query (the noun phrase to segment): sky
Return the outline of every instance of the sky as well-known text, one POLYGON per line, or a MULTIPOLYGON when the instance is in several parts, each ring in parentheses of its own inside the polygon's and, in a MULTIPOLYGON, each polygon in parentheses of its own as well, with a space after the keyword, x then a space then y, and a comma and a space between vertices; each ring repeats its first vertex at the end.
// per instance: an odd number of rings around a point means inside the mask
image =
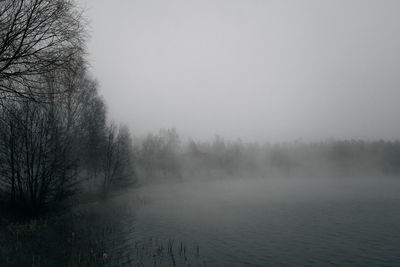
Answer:
POLYGON ((90 22, 91 39, 88 44, 89 59, 92 73, 100 83, 100 92, 106 101, 111 119, 128 125, 134 135, 140 136, 164 128, 176 128, 183 138, 192 138, 196 140, 211 140, 218 134, 229 140, 241 139, 245 141, 274 142, 298 140, 319 141, 332 139, 400 140, 400 19, 398 15, 400 1, 336 0, 271 1, 267 0, 158 0, 79 0, 90 22))

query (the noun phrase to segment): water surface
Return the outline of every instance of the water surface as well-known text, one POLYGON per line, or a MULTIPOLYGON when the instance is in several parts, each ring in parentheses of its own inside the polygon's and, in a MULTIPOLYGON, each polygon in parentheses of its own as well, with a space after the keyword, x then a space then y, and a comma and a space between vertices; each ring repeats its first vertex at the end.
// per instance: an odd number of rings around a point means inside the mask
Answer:
MULTIPOLYGON (((129 197, 141 200, 141 205, 134 205, 123 218, 117 235, 120 240, 113 252, 123 256, 137 254, 138 244, 145 243, 154 245, 154 240, 165 244, 172 241, 177 254, 183 242, 189 252, 185 263, 194 266, 350 266, 398 266, 400 262, 400 180, 386 178, 366 179, 339 179, 242 179, 200 182, 200 181, 150 185, 131 191, 121 199, 129 206, 129 197)), ((166 261, 157 263, 149 260, 148 264, 168 265, 172 262, 166 261)))

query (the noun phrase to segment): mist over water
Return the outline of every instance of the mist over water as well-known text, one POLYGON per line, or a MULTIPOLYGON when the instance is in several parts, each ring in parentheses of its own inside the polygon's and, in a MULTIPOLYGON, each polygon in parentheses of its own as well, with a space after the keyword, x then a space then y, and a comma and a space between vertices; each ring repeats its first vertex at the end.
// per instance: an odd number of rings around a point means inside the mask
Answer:
POLYGON ((138 267, 291 266, 400 266, 400 104, 400 49, 400 1, 354 0, 286 0, 203 0, 199 1, 177 0, 0 0, 0 266, 134 266, 138 267))
MULTIPOLYGON (((344 266, 395 266, 400 259, 398 248, 400 237, 399 215, 398 211, 400 183, 395 179, 370 178, 366 179, 348 177, 344 179, 271 179, 243 178, 223 180, 168 183, 160 183, 146 186, 128 193, 122 198, 125 203, 130 195, 142 198, 144 202, 128 216, 129 225, 135 226, 121 229, 126 244, 120 248, 125 254, 134 251, 134 243, 156 238, 160 240, 175 240, 175 245, 179 247, 179 242, 184 242, 194 252, 198 244, 200 251, 199 255, 193 254, 189 260, 195 266, 199 264, 209 266, 323 266, 335 265, 344 266)), ((169 266, 167 261, 160 266, 169 266)))

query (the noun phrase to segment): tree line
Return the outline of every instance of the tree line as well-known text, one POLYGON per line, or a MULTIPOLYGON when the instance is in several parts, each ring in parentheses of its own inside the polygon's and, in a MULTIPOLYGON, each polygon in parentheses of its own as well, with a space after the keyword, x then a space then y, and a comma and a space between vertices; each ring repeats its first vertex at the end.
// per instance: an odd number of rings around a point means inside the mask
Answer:
POLYGON ((126 127, 108 123, 104 100, 99 96, 97 82, 88 74, 85 47, 87 38, 86 23, 81 11, 73 0, 2 0, 0 4, 0 193, 2 202, 15 209, 35 215, 76 193, 86 185, 94 186, 104 195, 113 187, 134 178, 133 166, 132 140, 126 127))
POLYGON ((299 142, 274 144, 245 143, 241 141, 227 141, 218 136, 212 142, 182 142, 176 130, 168 128, 133 141, 127 127, 117 125, 109 121, 105 103, 98 91, 98 84, 88 73, 88 64, 86 60, 87 24, 81 10, 73 0, 1 0, 0 5, 0 199, 5 205, 29 214, 37 215, 80 192, 95 192, 99 195, 107 195, 110 190, 119 187, 124 187, 137 181, 148 181, 152 179, 181 179, 185 177, 218 177, 222 175, 247 175, 268 176, 285 175, 289 176, 329 174, 344 176, 348 174, 371 174, 400 175, 400 143, 383 141, 369 142, 353 140, 312 143, 299 142))
POLYGON ((228 141, 219 136, 208 142, 197 142, 192 140, 182 142, 175 130, 163 130, 157 135, 152 134, 136 142, 134 147, 137 152, 136 170, 139 178, 143 177, 163 179, 179 179, 183 177, 197 179, 211 179, 235 176, 243 178, 252 176, 273 178, 282 177, 309 177, 324 178, 329 177, 344 178, 372 176, 378 177, 387 176, 400 176, 400 141, 394 141, 332 140, 322 142, 307 143, 301 141, 277 143, 246 143, 240 140, 228 141))

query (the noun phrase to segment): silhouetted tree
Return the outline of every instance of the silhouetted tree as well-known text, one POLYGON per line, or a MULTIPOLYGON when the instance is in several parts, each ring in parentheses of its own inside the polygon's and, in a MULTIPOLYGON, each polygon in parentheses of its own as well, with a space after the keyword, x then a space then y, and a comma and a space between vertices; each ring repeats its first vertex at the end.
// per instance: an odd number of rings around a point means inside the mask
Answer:
POLYGON ((133 152, 132 141, 127 127, 120 127, 118 128, 112 124, 106 128, 106 138, 104 146, 103 167, 103 193, 106 194, 112 186, 122 185, 128 183, 134 177, 133 162, 133 152))
POLYGON ((55 103, 45 105, 29 101, 23 101, 19 103, 2 107, 0 123, 0 147, 1 151, 0 162, 1 170, 0 179, 2 188, 8 195, 11 202, 36 214, 40 213, 45 205, 64 199, 72 193, 77 180, 77 159, 72 152, 71 141, 72 136, 66 127, 65 121, 66 113, 62 106, 55 103))
POLYGON ((65 92, 63 87, 59 87, 57 91, 50 92, 43 89, 44 76, 53 72, 58 72, 57 78, 62 80, 62 74, 72 73, 82 65, 86 35, 83 18, 72 0, 1 0, 0 5, 0 98, 5 99, 24 97, 37 101, 47 99, 51 93, 65 92))

